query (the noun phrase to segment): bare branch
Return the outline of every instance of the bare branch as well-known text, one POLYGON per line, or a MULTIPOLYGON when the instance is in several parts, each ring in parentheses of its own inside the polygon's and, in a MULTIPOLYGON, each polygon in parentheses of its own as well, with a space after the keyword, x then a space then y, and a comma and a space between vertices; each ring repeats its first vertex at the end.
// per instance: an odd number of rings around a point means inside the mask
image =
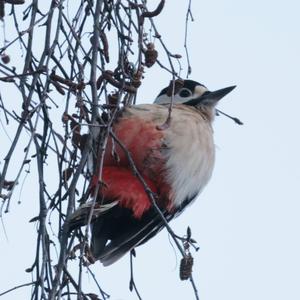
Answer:
MULTIPOLYGON (((3 292, 0 296, 22 287, 32 286, 32 299, 60 299, 64 296, 82 299, 105 299, 109 297, 103 290, 99 282, 86 263, 86 247, 89 241, 89 226, 92 221, 93 206, 89 213, 88 224, 84 233, 69 235, 69 218, 78 205, 91 200, 91 181, 95 178, 96 184, 92 200, 95 206, 103 183, 102 173, 107 142, 112 136, 113 150, 118 144, 127 156, 134 173, 142 183, 154 207, 173 239, 182 256, 186 258, 186 251, 181 244, 187 240, 178 236, 172 231, 164 214, 157 206, 155 197, 138 171, 126 147, 114 136, 112 127, 123 107, 135 104, 144 75, 149 68, 158 68, 168 73, 171 80, 169 92, 173 96, 180 82, 179 76, 181 55, 169 50, 154 21, 164 9, 165 1, 159 0, 155 9, 149 11, 146 0, 122 1, 99 0, 72 1, 72 5, 63 0, 44 1, 2 0, 0 4, 0 18, 3 23, 4 36, 0 49, 0 118, 1 128, 4 132, 2 147, 3 154, 0 172, 0 217, 4 218, 3 212, 13 213, 14 203, 18 197, 23 198, 22 191, 34 187, 38 192, 38 199, 34 199, 39 212, 29 218, 37 224, 35 256, 26 272, 31 273, 32 282, 23 284, 3 292), (98 290, 98 294, 84 292, 83 279, 86 274, 85 269, 91 275, 98 290), (74 276, 69 267, 69 261, 74 258, 74 244, 79 244, 78 275, 74 276), (37 179, 30 172, 37 174, 37 179)), ((187 49, 187 21, 192 18, 190 0, 186 24, 185 46, 189 69, 190 65, 187 49)), ((172 115, 172 102, 167 120, 160 126, 162 130, 169 125, 172 115)), ((133 266, 131 263, 132 287, 140 298, 133 279, 133 266)), ((191 276, 190 277, 196 296, 197 291, 191 276)))

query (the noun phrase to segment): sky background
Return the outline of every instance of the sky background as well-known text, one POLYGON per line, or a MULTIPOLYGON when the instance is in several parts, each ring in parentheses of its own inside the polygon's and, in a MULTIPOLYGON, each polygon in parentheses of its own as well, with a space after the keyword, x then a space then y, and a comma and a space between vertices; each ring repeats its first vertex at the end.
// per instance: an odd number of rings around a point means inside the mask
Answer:
MULTIPOLYGON (((300 144, 299 140, 300 86, 300 4, 299 0, 273 1, 210 0, 206 1, 193 1, 192 10, 195 21, 189 24, 188 40, 192 71, 190 78, 205 84, 210 90, 236 85, 236 89, 220 102, 219 108, 225 112, 240 118, 245 124, 241 127, 222 116, 216 118, 214 125, 217 157, 214 174, 210 182, 197 201, 176 220, 171 223, 174 230, 181 235, 185 234, 187 226, 191 226, 194 239, 198 241, 201 250, 194 254, 194 277, 201 300, 263 300, 300 299, 300 243, 299 239, 300 219, 300 144)), ((138 248, 135 263, 135 277, 137 286, 144 300, 157 299, 195 299, 189 282, 180 282, 178 274, 180 256, 172 247, 167 233, 164 231, 145 245, 138 248)), ((23 203, 14 206, 14 213, 7 215, 4 220, 8 238, 6 239, 3 229, 0 229, 0 293, 8 288, 31 280, 30 275, 23 271, 31 265, 35 248, 35 226, 27 221, 33 216, 26 202, 27 194, 31 199, 38 196, 32 185, 29 191, 22 191, 23 203), (17 218, 27 220, 21 224, 17 218)), ((184 30, 187 1, 167 1, 164 11, 155 21, 170 51, 184 55, 184 30)), ((99 263, 93 266, 103 289, 111 295, 111 300, 128 300, 138 298, 128 290, 129 272, 129 256, 108 268, 103 268, 99 263)), ((168 84, 170 77, 158 67, 147 70, 138 103, 152 102, 159 91, 168 84)), ((29 299, 30 289, 24 288, 2 297, 3 300, 18 299, 29 299)), ((92 280, 85 282, 86 292, 92 280)))

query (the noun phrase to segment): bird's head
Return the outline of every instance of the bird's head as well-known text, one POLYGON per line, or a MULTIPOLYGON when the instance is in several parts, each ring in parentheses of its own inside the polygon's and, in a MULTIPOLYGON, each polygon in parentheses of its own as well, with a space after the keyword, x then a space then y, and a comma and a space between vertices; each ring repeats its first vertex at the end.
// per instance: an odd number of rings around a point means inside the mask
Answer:
POLYGON ((169 104, 173 98, 173 104, 183 104, 196 107, 205 107, 214 108, 218 101, 234 89, 237 86, 232 86, 221 89, 214 91, 210 91, 202 84, 192 80, 185 80, 181 81, 175 81, 174 89, 172 84, 172 82, 169 87, 164 88, 159 94, 154 102, 156 104, 169 104), (172 92, 174 90, 174 95, 172 92))

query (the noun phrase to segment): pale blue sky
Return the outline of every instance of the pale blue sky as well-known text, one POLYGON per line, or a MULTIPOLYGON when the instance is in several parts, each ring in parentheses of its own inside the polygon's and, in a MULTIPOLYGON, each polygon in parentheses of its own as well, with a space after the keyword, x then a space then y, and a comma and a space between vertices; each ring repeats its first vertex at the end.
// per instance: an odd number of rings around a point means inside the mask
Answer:
MULTIPOLYGON (((300 158, 299 125, 300 103, 299 91, 300 83, 300 2, 295 0, 279 1, 241 1, 210 0, 206 1, 193 1, 192 8, 195 21, 189 25, 189 48, 193 72, 190 78, 201 82, 212 90, 236 84, 237 88, 220 103, 219 108, 241 119, 246 125, 239 126, 222 116, 217 118, 214 125, 217 156, 215 171, 212 180, 196 202, 178 219, 171 224, 178 234, 184 234, 187 226, 191 226, 194 237, 202 248, 195 255, 194 278, 198 287, 201 300, 263 300, 300 299, 300 243, 299 239, 300 221, 300 158)), ((179 254, 175 254, 165 231, 145 245, 138 248, 135 263, 135 273, 136 283, 144 300, 157 299, 195 299, 189 282, 180 282, 178 275, 179 254)), ((5 240, 2 229, 0 252, 1 279, 0 292, 16 284, 30 281, 30 276, 23 271, 32 264, 35 242, 29 237, 34 235, 32 224, 16 224, 16 214, 32 216, 25 199, 22 204, 15 208, 15 212, 5 218, 9 242, 5 240)), ((170 50, 183 55, 184 24, 187 1, 167 1, 163 14, 157 18, 156 22, 170 50)), ((92 268, 97 274, 103 289, 111 294, 111 300, 125 300, 138 299, 128 291, 129 269, 129 260, 128 256, 107 269, 98 264, 92 268)), ((157 67, 146 71, 144 84, 140 92, 139 103, 151 102, 162 87, 169 83, 170 76, 157 67)), ((1 298, 5 300, 16 299, 29 299, 29 290, 24 289, 1 298)), ((89 290, 87 281, 85 291, 89 290)), ((29 193, 34 197, 35 191, 29 193)))

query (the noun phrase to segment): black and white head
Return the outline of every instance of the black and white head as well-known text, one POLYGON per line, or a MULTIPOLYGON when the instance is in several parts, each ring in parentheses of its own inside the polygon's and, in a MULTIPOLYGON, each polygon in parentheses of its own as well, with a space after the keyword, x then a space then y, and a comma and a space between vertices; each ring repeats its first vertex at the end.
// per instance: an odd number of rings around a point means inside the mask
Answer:
MULTIPOLYGON (((184 80, 178 87, 174 89, 173 102, 175 104, 183 104, 191 106, 204 106, 213 108, 217 103, 221 99, 235 88, 237 86, 232 86, 218 90, 214 91, 210 91, 202 84, 192 80, 184 80)), ((170 104, 172 97, 172 92, 170 92, 170 87, 166 87, 159 94, 154 102, 156 104, 170 104)))

